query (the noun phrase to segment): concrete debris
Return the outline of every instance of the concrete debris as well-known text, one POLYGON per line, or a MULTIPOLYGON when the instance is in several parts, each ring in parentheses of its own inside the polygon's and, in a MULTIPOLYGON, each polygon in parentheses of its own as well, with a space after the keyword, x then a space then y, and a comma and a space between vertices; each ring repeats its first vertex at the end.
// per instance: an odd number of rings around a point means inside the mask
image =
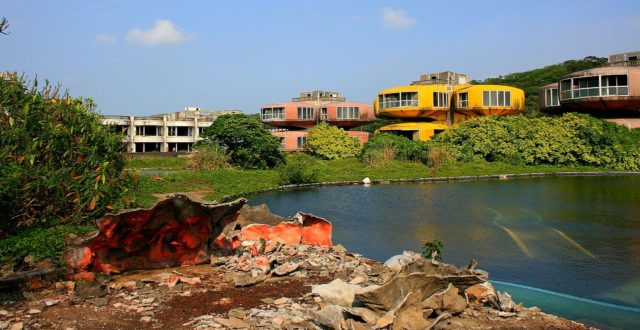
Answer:
POLYGON ((353 303, 357 286, 350 284, 346 283, 339 279, 337 279, 327 284, 317 285, 312 286, 312 293, 317 295, 321 297, 324 302, 330 304, 334 304, 345 307, 351 307, 353 303))

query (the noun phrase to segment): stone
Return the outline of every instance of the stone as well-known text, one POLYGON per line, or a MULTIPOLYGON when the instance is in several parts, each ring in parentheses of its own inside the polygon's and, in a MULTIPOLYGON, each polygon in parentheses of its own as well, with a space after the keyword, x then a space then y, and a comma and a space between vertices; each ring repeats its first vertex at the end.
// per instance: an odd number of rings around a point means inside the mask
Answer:
POLYGON ((42 312, 40 309, 37 309, 33 308, 28 310, 28 314, 32 315, 39 314, 42 312))
POLYGON ((99 307, 106 306, 108 303, 108 299, 106 298, 94 298, 88 301, 95 306, 99 307))
POLYGON ((147 306, 152 304, 155 300, 155 298, 151 297, 153 298, 146 298, 141 300, 140 303, 141 304, 147 306))
POLYGON ((280 325, 284 324, 285 321, 283 317, 282 316, 278 316, 278 317, 273 318, 273 321, 272 322, 276 325, 280 326, 280 325))
POLYGON ((233 283, 237 287, 243 287, 252 286, 264 281, 266 279, 266 275, 263 273, 261 273, 254 277, 252 274, 246 273, 235 273, 232 278, 233 283))
POLYGON ((497 296, 498 296, 499 309, 502 311, 507 312, 511 312, 515 311, 516 305, 513 301, 511 296, 506 292, 502 293, 498 292, 497 296))
POLYGON ((371 183, 371 181, 369 177, 365 177, 362 181, 362 183, 366 185, 370 185, 371 183))
POLYGON ((25 327, 24 326, 23 322, 16 322, 11 325, 10 330, 21 330, 25 327))
POLYGON ((114 303, 112 306, 115 308, 119 308, 123 306, 123 304, 118 302, 119 303, 114 303))
POLYGON ((315 285, 312 286, 312 293, 320 296, 325 303, 334 304, 346 307, 351 307, 354 301, 356 289, 359 286, 346 283, 339 279, 337 279, 327 284, 315 285))
POLYGON ((364 283, 367 280, 362 276, 356 276, 356 277, 352 279, 349 283, 355 285, 364 283))
POLYGON ((214 321, 219 324, 228 328, 235 329, 247 329, 251 326, 246 322, 235 317, 231 317, 227 319, 218 317, 219 318, 214 318, 214 321))
POLYGON ((516 316, 517 314, 513 312, 507 312, 501 311, 496 314, 500 317, 507 318, 516 316))
POLYGON ((342 312, 343 310, 340 306, 334 305, 326 305, 318 311, 312 311, 313 321, 314 322, 321 326, 327 327, 331 329, 340 330, 342 326, 340 325, 343 320, 343 316, 342 312))
POLYGON ((398 272, 402 270, 406 265, 410 264, 412 260, 411 257, 410 257, 403 255, 397 255, 390 257, 386 262, 385 260, 384 267, 385 267, 393 271, 398 272))
POLYGON ((298 269, 299 265, 299 263, 289 262, 286 263, 281 265, 275 268, 272 272, 274 274, 279 276, 283 276, 291 273, 297 269, 298 269))
POLYGON ((265 304, 272 304, 274 303, 274 299, 270 298, 264 298, 259 300, 261 301, 261 302, 265 304))
POLYGON ((492 301, 495 306, 497 302, 497 297, 495 289, 491 283, 487 282, 482 283, 471 286, 465 290, 465 294, 470 304, 481 305, 486 304, 492 301))
POLYGON ((467 307, 466 300, 458 294, 459 290, 452 284, 450 282, 446 289, 429 297, 422 302, 422 306, 426 309, 431 309, 438 315, 445 313, 445 312, 454 315, 463 311, 467 307))
POLYGON ((422 295, 420 291, 416 292, 410 292, 403 300, 398 307, 395 318, 391 327, 392 330, 413 329, 425 329, 431 324, 424 319, 422 311, 422 295))
POLYGON ((244 319, 247 315, 247 311, 243 308, 236 308, 229 310, 227 314, 228 317, 234 317, 240 319, 244 319))
POLYGON ((285 297, 280 297, 282 298, 275 299, 273 303, 276 305, 282 305, 287 303, 291 300, 289 298, 285 297))
POLYGON ((376 324, 380 316, 372 311, 366 308, 358 307, 354 307, 350 308, 345 308, 344 311, 349 314, 359 317, 367 323, 372 324, 376 324))
POLYGON ((45 306, 49 307, 57 305, 60 301, 56 299, 44 299, 43 302, 45 306))
POLYGON ((179 279, 180 282, 186 283, 192 285, 201 284, 201 280, 200 277, 194 277, 180 276, 179 279))
POLYGON ((339 244, 332 246, 333 251, 339 254, 345 254, 347 250, 346 249, 345 247, 340 244, 339 244))
POLYGON ((153 319, 149 316, 144 316, 140 318, 140 322, 147 323, 151 322, 151 319, 153 319))

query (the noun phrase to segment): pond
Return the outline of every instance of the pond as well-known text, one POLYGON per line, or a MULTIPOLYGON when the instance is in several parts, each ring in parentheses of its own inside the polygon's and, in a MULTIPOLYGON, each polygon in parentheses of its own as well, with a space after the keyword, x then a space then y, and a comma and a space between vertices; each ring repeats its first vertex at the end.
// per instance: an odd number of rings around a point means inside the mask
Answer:
POLYGON ((506 290, 527 306, 538 306, 545 311, 604 328, 640 328, 640 176, 589 176, 585 177, 547 177, 494 180, 374 185, 330 186, 283 192, 275 192, 249 196, 251 206, 266 203, 274 213, 290 217, 298 211, 312 213, 333 221, 333 244, 341 244, 351 251, 381 261, 404 250, 420 251, 422 243, 436 239, 444 243, 443 260, 464 267, 472 258, 478 261, 478 267, 487 271, 498 290, 506 290))

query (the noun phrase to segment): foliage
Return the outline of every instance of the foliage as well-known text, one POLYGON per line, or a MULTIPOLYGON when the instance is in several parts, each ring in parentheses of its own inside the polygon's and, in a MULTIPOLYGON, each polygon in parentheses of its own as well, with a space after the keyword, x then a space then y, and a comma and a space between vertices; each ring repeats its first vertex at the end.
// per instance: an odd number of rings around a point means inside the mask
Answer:
POLYGON ((342 159, 356 157, 360 151, 360 142, 356 139, 350 138, 344 130, 335 126, 330 125, 325 122, 322 122, 309 130, 307 140, 303 147, 306 152, 329 160, 334 159, 342 159))
POLYGON ((296 153, 287 157, 286 164, 282 165, 277 168, 279 176, 279 183, 283 185, 290 184, 301 184, 317 182, 318 175, 316 167, 316 160, 314 157, 301 153, 296 153))
POLYGON ((194 170, 209 170, 221 168, 226 168, 230 167, 229 161, 230 159, 226 152, 220 145, 213 143, 209 143, 207 144, 203 144, 196 146, 195 151, 192 155, 188 163, 189 167, 194 170))
POLYGON ((80 234, 95 230, 95 226, 63 225, 58 225, 50 228, 44 228, 40 227, 34 228, 27 228, 16 235, 10 236, 0 240, 0 264, 10 263, 14 266, 20 266, 26 256, 32 256, 34 263, 47 259, 56 260, 60 260, 65 246, 66 239, 69 234, 80 234))
POLYGON ((376 118, 376 120, 372 123, 361 126, 360 130, 363 131, 370 133, 373 133, 378 129, 385 126, 399 122, 398 120, 384 119, 380 118, 376 118))
POLYGON ((538 107, 537 101, 539 88, 545 85, 556 82, 563 76, 576 71, 599 67, 607 63, 607 58, 588 56, 581 60, 569 60, 562 63, 528 71, 509 74, 496 78, 489 78, 479 83, 488 84, 508 85, 523 89, 526 96, 526 113, 538 113, 538 107))
POLYGON ((198 144, 212 143, 219 144, 228 153, 232 165, 245 169, 264 169, 273 167, 283 162, 284 158, 282 154, 279 150, 280 146, 280 142, 278 138, 272 135, 255 116, 250 116, 242 114, 236 114, 232 115, 223 115, 216 120, 203 132, 202 137, 205 139, 198 144))
POLYGON ((365 145, 360 155, 361 160, 370 166, 377 162, 383 164, 387 162, 392 155, 395 155, 391 159, 412 161, 416 161, 425 164, 430 164, 429 153, 429 145, 422 141, 413 141, 401 136, 388 133, 381 133, 370 139, 365 145))
POLYGON ((474 118, 451 128, 436 138, 434 143, 440 143, 450 146, 453 156, 460 160, 467 160, 479 157, 489 161, 502 161, 514 164, 536 165, 540 164, 561 165, 583 165, 600 167, 618 170, 631 170, 636 171, 640 169, 640 130, 630 130, 622 126, 581 114, 570 113, 559 117, 549 117, 529 118, 521 116, 474 118))
POLYGON ((111 128, 101 125, 98 115, 93 111, 95 106, 91 99, 72 98, 66 94, 59 98, 59 89, 46 86, 40 91, 35 81, 31 87, 16 78, 0 80, 0 211, 0 232, 14 231, 21 226, 49 225, 61 222, 73 221, 80 222, 97 218, 106 212, 125 206, 128 202, 126 195, 135 179, 124 168, 122 136, 112 132, 111 128))
POLYGON ((7 31, 10 25, 8 24, 8 20, 4 17, 3 16, 0 20, 0 34, 6 35, 10 34, 7 31))
POLYGON ((423 252, 422 252, 424 257, 430 259, 434 256, 435 260, 442 261, 442 255, 443 243, 437 240, 435 240, 428 242, 424 243, 423 248, 423 252), (434 255, 435 252, 435 257, 434 255))

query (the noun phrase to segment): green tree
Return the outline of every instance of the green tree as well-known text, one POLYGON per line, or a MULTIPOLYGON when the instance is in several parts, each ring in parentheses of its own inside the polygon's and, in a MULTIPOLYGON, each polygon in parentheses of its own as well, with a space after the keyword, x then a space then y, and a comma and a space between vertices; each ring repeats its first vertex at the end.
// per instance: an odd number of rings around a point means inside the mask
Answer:
POLYGON ((127 205, 126 196, 132 182, 130 174, 124 171, 124 161, 122 135, 113 133, 110 127, 103 126, 94 110, 95 106, 91 99, 73 98, 67 95, 58 97, 58 89, 47 86, 41 91, 37 89, 37 82, 30 86, 14 76, 0 80, 0 232, 11 232, 21 227, 39 225, 51 225, 60 222, 93 220, 107 212, 127 205))
POLYGON ((349 137, 347 133, 342 129, 323 122, 309 130, 307 140, 304 145, 304 149, 307 153, 327 159, 331 160, 336 159, 341 159, 355 157, 359 154, 361 148, 358 140, 349 137))
POLYGON ((284 158, 281 152, 279 151, 280 143, 279 139, 271 134, 256 117, 242 114, 235 114, 231 115, 224 115, 215 120, 202 134, 203 140, 199 142, 200 144, 207 143, 214 143, 223 147, 229 156, 232 165, 245 169, 263 169, 273 167, 283 162, 284 158))

